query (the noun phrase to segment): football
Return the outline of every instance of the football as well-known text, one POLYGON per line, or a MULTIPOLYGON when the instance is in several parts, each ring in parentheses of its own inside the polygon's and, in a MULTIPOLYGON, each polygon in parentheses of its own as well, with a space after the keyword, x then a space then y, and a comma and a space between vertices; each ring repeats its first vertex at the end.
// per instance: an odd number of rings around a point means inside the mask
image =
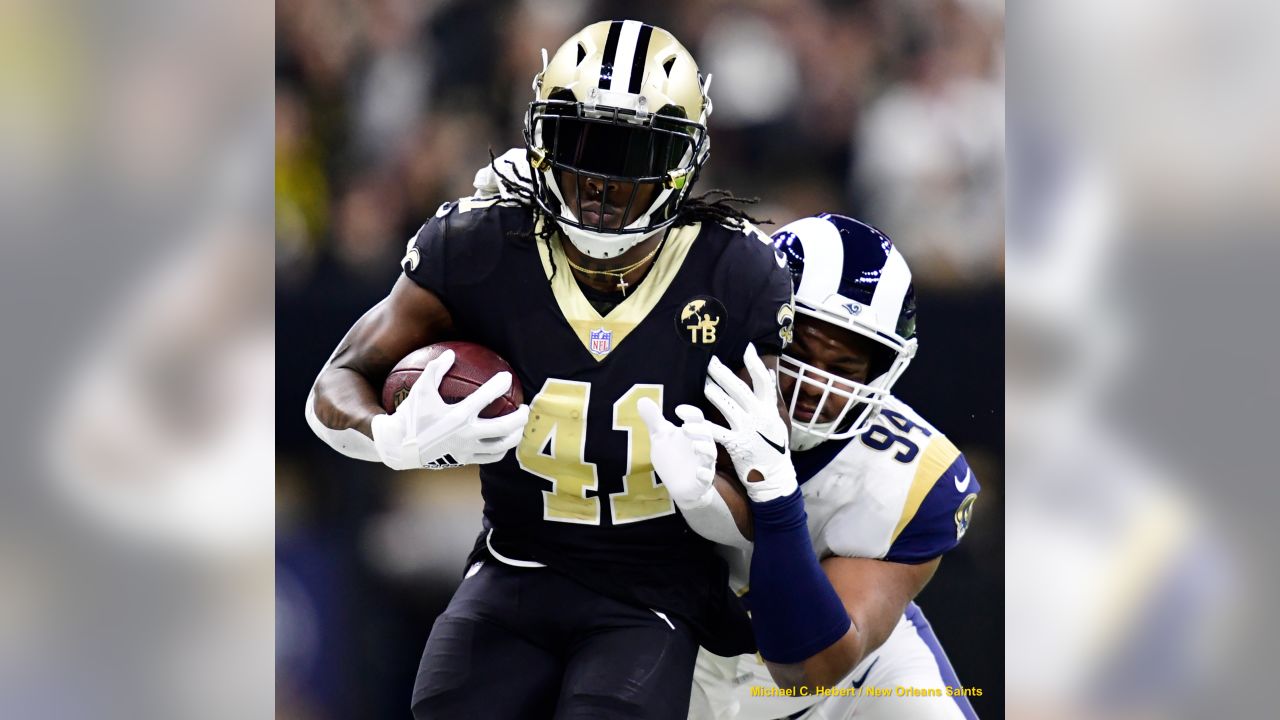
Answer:
POLYGON ((479 415, 483 418, 499 417, 515 411, 523 401, 522 388, 510 365, 496 353, 478 344, 462 341, 445 341, 415 350, 396 364, 385 380, 381 396, 383 408, 391 414, 406 397, 426 365, 447 350, 454 350, 456 360, 441 380, 438 392, 447 403, 455 403, 468 396, 494 375, 502 371, 512 372, 512 385, 508 391, 488 405, 479 415))

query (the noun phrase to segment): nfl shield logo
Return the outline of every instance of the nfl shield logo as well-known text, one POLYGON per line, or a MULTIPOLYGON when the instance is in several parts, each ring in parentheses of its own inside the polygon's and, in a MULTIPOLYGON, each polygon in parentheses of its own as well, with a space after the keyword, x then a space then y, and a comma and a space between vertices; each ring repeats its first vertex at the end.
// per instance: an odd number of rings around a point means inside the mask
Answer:
POLYGON ((590 332, 589 348, 592 353, 598 355, 604 355, 610 352, 611 348, 612 334, 612 330, 597 329, 590 332))

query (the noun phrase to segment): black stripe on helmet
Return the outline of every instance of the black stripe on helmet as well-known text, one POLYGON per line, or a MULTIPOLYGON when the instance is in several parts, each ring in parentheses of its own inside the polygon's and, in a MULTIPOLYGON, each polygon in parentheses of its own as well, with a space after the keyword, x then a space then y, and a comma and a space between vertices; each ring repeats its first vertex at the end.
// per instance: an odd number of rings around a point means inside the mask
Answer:
POLYGON ((612 79, 622 25, 622 21, 613 21, 609 29, 602 59, 598 87, 602 89, 612 89, 612 79))
POLYGON ((653 30, 651 25, 645 24, 641 27, 637 40, 635 54, 633 58, 628 88, 628 92, 635 94, 639 93, 651 37, 653 30))

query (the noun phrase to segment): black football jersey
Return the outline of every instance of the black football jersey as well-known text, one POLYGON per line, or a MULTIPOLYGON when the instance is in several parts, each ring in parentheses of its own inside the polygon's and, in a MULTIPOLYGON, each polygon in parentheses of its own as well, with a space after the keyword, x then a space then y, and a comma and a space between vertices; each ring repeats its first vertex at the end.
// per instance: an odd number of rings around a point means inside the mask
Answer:
POLYGON ((754 341, 761 354, 777 354, 790 339, 793 316, 791 278, 763 234, 750 226, 740 231, 709 223, 672 228, 645 279, 628 289, 625 299, 603 316, 589 302, 573 276, 557 236, 548 241, 534 238, 534 214, 526 206, 469 198, 444 205, 411 241, 402 265, 408 277, 440 298, 452 315, 458 338, 475 342, 495 351, 513 366, 531 411, 522 443, 499 462, 480 466, 486 533, 494 551, 505 557, 543 563, 605 593, 683 617, 701 629, 709 626, 708 614, 723 613, 726 575, 710 544, 688 528, 652 468, 648 433, 636 407, 640 398, 651 397, 670 419, 677 404, 707 406, 702 390, 713 354, 731 368, 739 369, 747 342, 754 341))

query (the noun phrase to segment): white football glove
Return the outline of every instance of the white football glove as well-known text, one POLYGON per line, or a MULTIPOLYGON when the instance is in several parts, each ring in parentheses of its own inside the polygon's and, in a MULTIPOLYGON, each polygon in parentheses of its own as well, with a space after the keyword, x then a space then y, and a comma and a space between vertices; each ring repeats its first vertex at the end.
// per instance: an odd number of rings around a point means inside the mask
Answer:
POLYGON ((511 388, 512 376, 506 371, 496 374, 466 398, 454 404, 446 403, 439 394, 440 381, 455 361, 455 353, 449 349, 427 364, 407 396, 394 413, 375 416, 372 421, 373 440, 380 459, 390 468, 400 470, 424 468, 435 469, 496 462, 519 443, 529 414, 529 407, 522 404, 515 412, 496 418, 479 418, 479 412, 511 388))
POLYGON ((760 358, 753 344, 749 343, 744 354, 744 363, 752 382, 750 387, 715 357, 711 359, 704 391, 707 398, 723 415, 730 427, 725 428, 708 421, 707 428, 714 439, 725 447, 752 502, 763 502, 790 495, 799 487, 790 455, 788 428, 778 412, 776 378, 760 358), (758 473, 761 478, 753 480, 753 472, 758 473))
POLYGON ((717 492, 714 488, 716 449, 701 410, 691 405, 681 405, 675 409, 676 415, 685 422, 679 428, 664 417, 660 408, 650 398, 642 398, 636 406, 648 429, 651 443, 651 458, 655 470, 675 504, 683 510, 693 510, 708 506, 714 499, 717 492))

